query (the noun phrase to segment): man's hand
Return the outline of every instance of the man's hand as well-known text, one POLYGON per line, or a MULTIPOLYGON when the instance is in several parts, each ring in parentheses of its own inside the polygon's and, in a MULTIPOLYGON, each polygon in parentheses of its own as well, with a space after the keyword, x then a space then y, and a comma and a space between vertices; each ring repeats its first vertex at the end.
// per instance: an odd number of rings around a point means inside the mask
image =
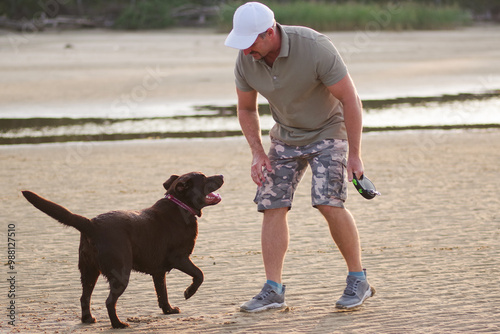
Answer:
POLYGON ((356 174, 357 179, 361 178, 364 173, 364 166, 362 161, 360 157, 353 157, 349 156, 348 159, 347 163, 348 181, 352 183, 353 177, 353 173, 356 174))
POLYGON ((253 156, 251 168, 251 176, 253 181, 260 187, 265 178, 265 171, 270 172, 272 171, 271 164, 269 159, 267 155, 263 152, 255 153, 254 152, 253 156))

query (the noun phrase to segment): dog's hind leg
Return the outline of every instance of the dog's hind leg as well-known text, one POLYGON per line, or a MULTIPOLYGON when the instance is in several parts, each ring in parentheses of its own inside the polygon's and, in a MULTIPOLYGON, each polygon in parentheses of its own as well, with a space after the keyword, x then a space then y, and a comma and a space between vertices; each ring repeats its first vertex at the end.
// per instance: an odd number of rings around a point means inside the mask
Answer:
POLYGON ((100 273, 99 269, 96 267, 82 265, 82 262, 80 262, 81 279, 82 287, 81 305, 82 313, 82 323, 95 323, 96 319, 92 316, 90 308, 91 296, 100 273))
POLYGON ((152 275, 153 279, 158 300, 159 307, 161 308, 164 314, 175 314, 180 312, 179 307, 172 307, 169 303, 168 299, 168 295, 166 287, 165 276, 165 272, 161 273, 157 273, 152 275))
POLYGON ((113 328, 124 328, 129 326, 127 323, 121 322, 116 313, 116 306, 118 298, 122 295, 126 288, 128 284, 131 270, 131 266, 127 268, 115 269, 109 270, 111 271, 104 274, 108 279, 110 287, 110 292, 108 297, 106 301, 106 305, 108 312, 109 317, 113 328))
POLYGON ((204 276, 202 271, 193 263, 189 257, 185 257, 178 262, 174 267, 175 268, 193 277, 193 281, 191 285, 185 290, 184 295, 185 299, 188 299, 195 294, 198 289, 204 280, 204 276))
POLYGON ((82 315, 81 319, 83 323, 95 323, 96 319, 92 316, 90 308, 92 294, 96 283, 100 274, 99 268, 95 260, 96 255, 95 250, 91 245, 87 237, 82 234, 81 236, 79 250, 79 262, 78 266, 81 274, 82 294, 80 299, 81 303, 82 315))

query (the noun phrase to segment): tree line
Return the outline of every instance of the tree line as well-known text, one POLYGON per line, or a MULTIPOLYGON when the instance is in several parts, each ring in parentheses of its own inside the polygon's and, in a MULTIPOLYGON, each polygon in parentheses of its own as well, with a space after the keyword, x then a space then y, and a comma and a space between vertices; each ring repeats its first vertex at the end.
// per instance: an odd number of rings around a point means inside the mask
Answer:
MULTIPOLYGON (((232 11, 246 1, 226 0, 3 0, 0 4, 0 23, 16 21, 21 22, 31 22, 31 24, 77 22, 82 25, 110 27, 125 29, 151 29, 190 25, 207 26, 216 26, 227 11, 232 11)), ((367 8, 375 8, 393 4, 403 4, 412 8, 429 8, 433 9, 454 8, 469 14, 472 19, 500 21, 500 0, 392 0, 274 0, 270 1, 260 0, 271 7, 288 8, 303 6, 339 6, 367 6, 367 8)))

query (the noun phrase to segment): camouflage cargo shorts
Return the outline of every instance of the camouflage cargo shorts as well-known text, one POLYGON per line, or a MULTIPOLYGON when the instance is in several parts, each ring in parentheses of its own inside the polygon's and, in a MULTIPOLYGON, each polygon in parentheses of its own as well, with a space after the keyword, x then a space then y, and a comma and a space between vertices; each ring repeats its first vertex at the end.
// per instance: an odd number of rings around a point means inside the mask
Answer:
POLYGON ((312 175, 311 197, 313 206, 326 205, 343 208, 347 195, 347 171, 346 167, 347 159, 347 140, 329 139, 320 141, 304 146, 291 146, 273 138, 268 155, 272 165, 272 172, 265 171, 265 181, 258 189, 254 201, 258 206, 258 211, 286 207, 291 208, 294 194, 297 187, 308 166, 311 165, 312 175))

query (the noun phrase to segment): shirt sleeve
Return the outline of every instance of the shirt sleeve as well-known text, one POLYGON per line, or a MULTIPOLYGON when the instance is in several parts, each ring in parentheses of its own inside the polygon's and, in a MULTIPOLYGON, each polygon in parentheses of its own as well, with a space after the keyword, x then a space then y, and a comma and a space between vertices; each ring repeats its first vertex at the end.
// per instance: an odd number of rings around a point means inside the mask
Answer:
POLYGON ((237 58, 235 68, 234 70, 235 80, 236 87, 240 90, 246 92, 252 91, 255 89, 254 88, 250 86, 245 78, 242 61, 242 51, 240 51, 237 58))
POLYGON ((317 39, 317 44, 318 46, 316 54, 316 68, 318 77, 325 86, 330 86, 338 82, 346 76, 347 72, 347 68, 343 60, 335 47, 329 38, 325 36, 322 36, 317 39))

